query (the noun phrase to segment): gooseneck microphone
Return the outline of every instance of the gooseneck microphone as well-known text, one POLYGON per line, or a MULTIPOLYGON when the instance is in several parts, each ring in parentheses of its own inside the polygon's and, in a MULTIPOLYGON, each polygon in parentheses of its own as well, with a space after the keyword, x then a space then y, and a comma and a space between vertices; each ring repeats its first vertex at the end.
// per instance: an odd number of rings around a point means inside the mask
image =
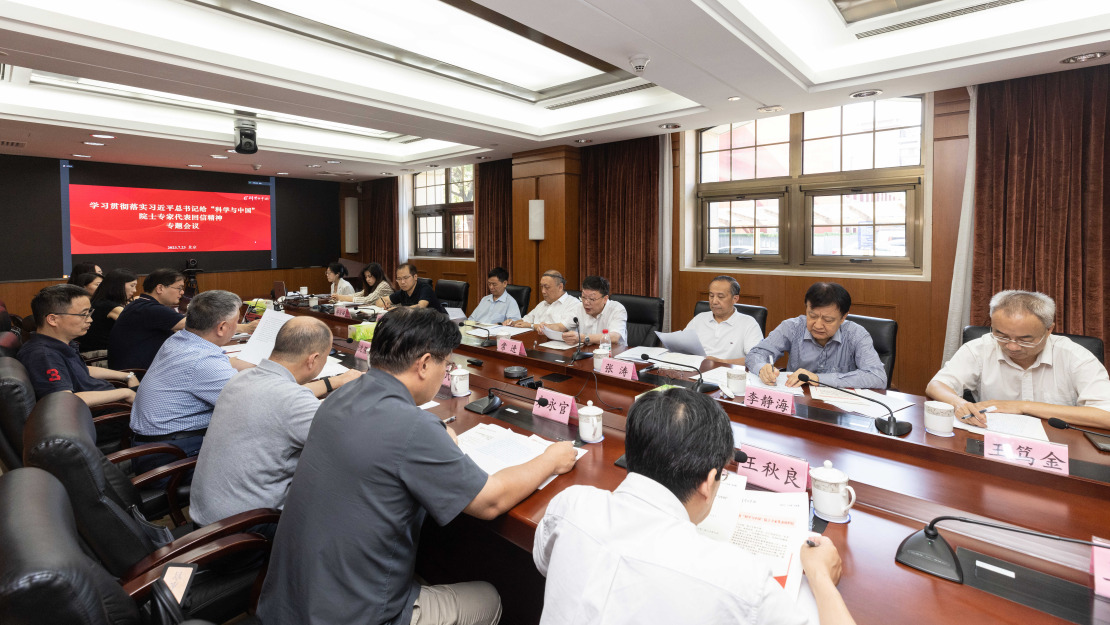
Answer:
POLYGON ((893 436, 904 436, 912 430, 912 423, 897 420, 889 406, 872 398, 853 392, 844 388, 824 383, 812 379, 805 373, 797 375, 799 380, 810 384, 832 388, 853 396, 870 401, 879 405, 886 409, 889 414, 889 418, 881 417, 874 418, 875 427, 882 433, 893 436))
POLYGON ((548 406, 549 400, 545 398, 540 398, 537 400, 521 395, 505 389, 490 388, 486 397, 470 403, 465 406, 466 410, 485 415, 493 412, 503 405, 502 399, 494 394, 495 392, 511 396, 528 401, 533 401, 542 407, 548 406))
MULTIPOLYGON (((492 347, 497 345, 497 341, 491 338, 492 336, 490 330, 487 328, 477 326, 472 329, 485 331, 487 334, 487 338, 481 341, 480 347, 492 347)), ((464 322, 459 322, 459 326, 464 326, 464 322)))
POLYGON ((685 368, 693 371, 698 374, 698 380, 693 389, 695 392, 704 393, 708 393, 716 391, 720 388, 718 384, 704 382, 700 369, 692 366, 651 357, 646 353, 642 353, 640 359, 646 361, 653 361, 685 368))
POLYGON ((573 317, 573 321, 575 325, 578 336, 578 345, 574 354, 572 357, 572 362, 574 362, 585 359, 592 358, 594 353, 590 352, 585 352, 581 351, 582 341, 580 325, 578 317, 573 317))
POLYGON ((1055 428, 1064 430, 1069 429, 1079 431, 1083 433, 1106 438, 1110 438, 1110 434, 1096 432, 1076 427, 1069 424, 1063 420, 1058 418, 1051 418, 1047 421, 1050 426, 1055 428))
POLYGON ((939 522, 949 520, 978 525, 1033 536, 1066 542, 1110 549, 1110 544, 1106 544, 1042 533, 1022 528, 962 517, 954 516, 940 516, 935 518, 924 528, 906 538, 900 545, 896 553, 896 562, 939 577, 963 584, 963 574, 957 557, 950 546, 935 527, 939 522))

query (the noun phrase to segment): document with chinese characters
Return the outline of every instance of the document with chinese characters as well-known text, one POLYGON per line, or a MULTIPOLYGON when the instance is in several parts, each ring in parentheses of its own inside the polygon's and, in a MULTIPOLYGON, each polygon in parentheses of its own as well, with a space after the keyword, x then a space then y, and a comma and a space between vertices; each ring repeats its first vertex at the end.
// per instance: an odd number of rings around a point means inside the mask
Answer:
POLYGON ((967 424, 959 419, 954 419, 954 427, 978 434, 984 434, 988 431, 1034 439, 1048 442, 1048 438, 1044 428, 1043 421, 1039 418, 1030 416, 995 412, 986 413, 987 421, 987 429, 967 424))
POLYGON ((764 560, 770 567, 772 574, 788 596, 795 600, 798 596, 803 574, 799 556, 801 547, 809 534, 809 500, 806 492, 784 493, 745 490, 745 481, 734 474, 721 484, 709 515, 697 528, 702 535, 731 544, 764 560))
POLYGON ((281 311, 266 310, 243 350, 238 355, 239 359, 257 366, 263 358, 268 358, 272 352, 277 333, 286 322, 294 317, 281 311))
MULTIPOLYGON (((458 435, 458 443, 463 452, 473 460, 478 466, 491 475, 505 468, 521 464, 541 455, 552 442, 535 435, 526 437, 507 428, 490 424, 482 423, 458 435)), ((543 488, 557 476, 552 475, 539 485, 539 489, 543 488)), ((577 458, 581 458, 588 450, 576 447, 577 458)))

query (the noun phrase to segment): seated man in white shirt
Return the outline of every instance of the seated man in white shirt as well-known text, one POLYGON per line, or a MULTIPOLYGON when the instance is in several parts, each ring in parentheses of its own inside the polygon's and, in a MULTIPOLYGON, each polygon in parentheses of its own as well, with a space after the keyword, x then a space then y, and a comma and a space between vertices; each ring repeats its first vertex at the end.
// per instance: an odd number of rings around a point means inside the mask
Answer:
POLYGON ((991 332, 962 346, 927 385, 926 393, 930 398, 954 405, 956 417, 971 425, 986 427, 986 415, 980 411, 989 408, 1005 413, 1030 415, 1044 419, 1058 418, 1072 424, 1110 429, 1110 379, 1103 363, 1097 361, 1091 352, 1065 337, 1052 335, 1056 310, 1054 301, 1042 293, 1008 290, 997 293, 990 301, 991 332), (977 396, 978 402, 969 402, 961 396, 965 388, 977 396))
POLYGON ((582 282, 582 298, 578 304, 570 307, 559 322, 548 326, 552 330, 562 332, 562 341, 573 346, 579 343, 579 336, 585 345, 597 345, 601 343, 603 330, 607 330, 613 348, 627 346, 627 311, 623 305, 609 299, 610 283, 606 278, 598 276, 588 276, 582 282))
MULTIPOLYGON (((808 617, 781 588, 766 564, 738 547, 700 535, 694 527, 708 516, 726 468, 735 451, 730 421, 717 402, 705 395, 676 387, 660 393, 645 393, 629 410, 625 443, 629 474, 614 492, 589 486, 572 486, 552 498, 534 536, 533 557, 540 573, 547 577, 541 625, 631 624, 650 623, 806 623, 808 617)), ((823 625, 854 623, 836 587, 841 571, 841 560, 830 538, 815 537, 816 547, 800 546, 802 566, 809 581, 823 625)))
POLYGON ((566 280, 562 274, 556 270, 549 270, 544 273, 539 282, 542 299, 536 307, 521 319, 513 321, 506 321, 505 325, 517 327, 531 327, 536 331, 542 331, 543 327, 560 322, 567 310, 579 301, 565 291, 566 280))
POLYGON ((482 298, 468 320, 490 324, 498 324, 519 319, 521 315, 516 300, 507 293, 509 275, 507 271, 500 267, 494 267, 487 275, 487 286, 490 294, 482 298))
POLYGON ((752 317, 737 312, 734 305, 739 301, 740 285, 733 277, 721 275, 713 279, 709 285, 709 311, 698 314, 689 323, 684 330, 695 331, 708 359, 724 363, 744 365, 746 353, 762 341, 763 337, 758 324, 752 317))

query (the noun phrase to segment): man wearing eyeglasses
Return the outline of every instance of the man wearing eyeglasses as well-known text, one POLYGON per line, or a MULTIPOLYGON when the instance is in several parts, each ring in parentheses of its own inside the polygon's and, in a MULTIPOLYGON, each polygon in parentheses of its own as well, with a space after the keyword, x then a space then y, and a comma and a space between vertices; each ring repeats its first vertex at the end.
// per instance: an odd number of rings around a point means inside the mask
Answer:
POLYGON ((609 300, 610 284, 606 278, 598 276, 587 276, 582 282, 581 302, 571 305, 559 323, 548 325, 550 329, 563 333, 562 339, 566 343, 573 345, 577 344, 580 336, 584 345, 597 345, 601 342, 603 331, 607 329, 613 348, 627 346, 627 309, 619 302, 609 300))
POLYGON ((1098 362, 1090 351, 1062 336, 1052 335, 1056 310, 1054 301, 1042 293, 1008 290, 996 294, 990 301, 991 332, 962 346, 929 383, 925 392, 930 398, 949 403, 955 407, 955 416, 971 426, 987 427, 984 409, 1013 414, 1024 414, 1044 419, 1059 418, 1075 425, 1110 428, 1110 379, 1103 363, 1098 362), (971 403, 960 396, 963 390, 970 390, 980 401, 971 403))
POLYGON ((72 342, 86 333, 91 323, 91 306, 87 291, 75 285, 64 284, 45 288, 33 298, 31 305, 37 328, 19 351, 18 358, 27 370, 38 399, 52 392, 66 391, 73 392, 91 407, 115 401, 133 402, 138 379, 132 374, 99 367, 88 368, 72 342), (129 388, 115 388, 110 380, 126 381, 129 388))
POLYGON ((174 269, 157 269, 149 274, 143 282, 144 293, 125 306, 119 315, 109 337, 109 368, 126 369, 133 368, 148 369, 163 343, 176 332, 185 328, 185 316, 176 310, 184 291, 185 276, 174 269))

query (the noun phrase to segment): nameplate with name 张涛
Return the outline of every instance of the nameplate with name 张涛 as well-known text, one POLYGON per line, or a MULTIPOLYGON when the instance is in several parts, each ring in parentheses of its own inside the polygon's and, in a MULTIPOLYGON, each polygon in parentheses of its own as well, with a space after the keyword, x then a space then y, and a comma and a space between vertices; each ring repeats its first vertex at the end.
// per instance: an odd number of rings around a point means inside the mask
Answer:
POLYGON ((988 431, 984 435, 984 458, 1031 468, 1044 472, 1070 475, 1068 445, 1055 443, 1029 438, 988 431))
POLYGON ((526 355, 526 349, 521 341, 503 337, 497 339, 497 352, 515 355, 526 355))
POLYGON ((756 385, 749 384, 744 394, 744 404, 749 407, 787 415, 795 415, 794 395, 756 385))
POLYGON ((809 465, 807 460, 744 444, 741 448, 747 455, 747 461, 738 465, 737 474, 745 476, 750 484, 776 492, 805 492, 809 477, 809 465))
POLYGON ((637 371, 633 363, 627 361, 610 358, 603 358, 600 371, 603 374, 628 380, 638 380, 637 371))

